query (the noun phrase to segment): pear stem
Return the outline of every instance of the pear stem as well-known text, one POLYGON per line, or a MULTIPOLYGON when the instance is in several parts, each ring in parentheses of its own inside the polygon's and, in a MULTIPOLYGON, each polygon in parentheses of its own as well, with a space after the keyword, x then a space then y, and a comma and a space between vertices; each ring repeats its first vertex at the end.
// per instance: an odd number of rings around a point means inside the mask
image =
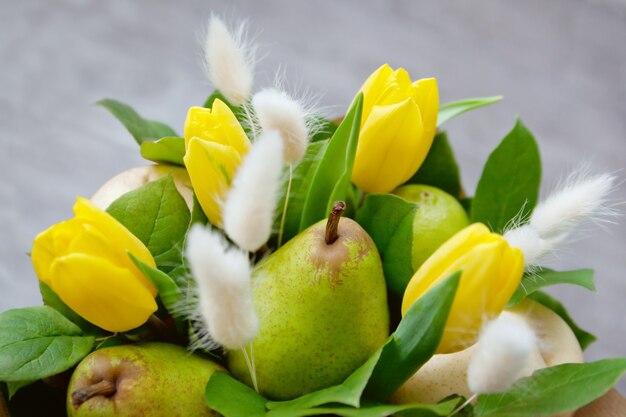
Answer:
POLYGON ((106 396, 110 396, 116 393, 116 385, 112 382, 108 380, 103 380, 99 382, 85 387, 79 388, 73 391, 71 395, 72 403, 76 408, 91 398, 95 396, 101 395, 106 396))
POLYGON ((329 245, 333 244, 338 238, 338 228, 340 219, 342 215, 345 210, 346 206, 345 202, 341 201, 336 201, 333 205, 331 212, 330 212, 326 226, 325 235, 325 242, 329 245))

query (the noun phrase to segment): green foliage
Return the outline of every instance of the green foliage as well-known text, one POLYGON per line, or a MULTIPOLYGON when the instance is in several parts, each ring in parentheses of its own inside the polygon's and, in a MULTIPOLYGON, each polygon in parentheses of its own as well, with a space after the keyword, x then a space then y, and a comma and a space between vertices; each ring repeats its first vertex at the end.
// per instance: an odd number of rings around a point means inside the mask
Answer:
POLYGON ((363 206, 357 213, 356 220, 372 238, 380 253, 385 277, 389 289, 401 296, 413 274, 412 259, 413 221, 417 209, 416 205, 394 195, 388 194, 371 194, 366 196, 363 206))
POLYGON ((554 414, 575 410, 604 395, 617 381, 626 370, 626 359, 608 359, 590 363, 565 364, 539 370, 531 376, 520 380, 514 384, 512 388, 503 393, 485 394, 478 397, 478 403, 475 409, 475 416, 480 417, 523 417, 550 416, 554 414))
POLYGON ((576 337, 582 349, 584 349, 598 339, 590 333, 580 328, 571 317, 564 306, 557 300, 545 293, 540 291, 536 291, 526 297, 536 301, 555 312, 558 315, 565 321, 572 330, 576 337))
POLYGON ((366 395, 370 398, 380 401, 385 401, 427 361, 431 358, 439 344, 460 279, 461 271, 455 273, 420 297, 409 309, 398 326, 385 345, 367 386, 366 395))
POLYGON ((173 315, 176 310, 177 305, 183 297, 183 295, 180 289, 174 280, 167 274, 141 261, 133 255, 129 253, 130 258, 140 270, 150 281, 154 285, 157 290, 162 303, 169 313, 173 315))
POLYGON ((184 241, 190 222, 190 213, 184 200, 175 188, 173 178, 169 175, 158 180, 149 183, 138 189, 128 192, 116 200, 106 210, 145 244, 154 257, 158 267, 167 272, 178 266, 182 263, 182 250, 184 241))
POLYGON ((412 417, 430 417, 447 416, 451 413, 459 400, 452 400, 437 404, 409 404, 397 405, 367 404, 357 408, 344 406, 332 405, 317 408, 292 410, 284 409, 272 410, 266 415, 269 417, 293 417, 308 416, 331 415, 350 417, 383 417, 392 415, 412 417))
POLYGON ((252 417, 263 416, 267 413, 265 405, 267 400, 251 388, 239 381, 235 379, 229 374, 222 372, 215 372, 209 380, 205 389, 205 401, 208 407, 216 411, 226 417, 252 417))
POLYGON ((338 126, 337 124, 330 120, 320 115, 313 115, 312 120, 309 121, 309 124, 314 125, 313 134, 310 138, 310 142, 314 143, 322 140, 326 140, 332 137, 338 126))
MULTIPOLYGON (((291 189, 289 193, 288 209, 286 214, 283 232, 283 243, 294 237, 300 230, 300 224, 304 208, 305 201, 313 179, 315 172, 328 145, 328 140, 323 140, 309 145, 302 160, 292 167, 292 178, 291 189)), ((274 230, 278 231, 279 229, 288 188, 289 173, 288 168, 283 176, 283 183, 280 188, 281 192, 276 212, 276 216, 274 224, 274 230)))
POLYGON ((544 268, 531 274, 525 274, 519 286, 509 302, 507 307, 512 307, 518 304, 530 294, 544 287, 561 284, 569 284, 576 285, 595 292, 594 278, 594 271, 590 269, 583 269, 567 271, 555 271, 544 268))
POLYGON ((7 381, 21 381, 36 380, 57 374, 70 368, 90 352, 95 340, 94 337, 84 335, 80 328, 54 309, 46 306, 7 310, 0 314, 0 380, 7 381))
POLYGON ((171 137, 164 137, 155 141, 146 141, 141 144, 140 150, 142 157, 148 160, 159 163, 165 163, 184 166, 183 158, 185 154, 185 147, 184 138, 169 136, 171 137))
POLYGON ((360 129, 363 95, 359 92, 345 118, 332 136, 314 173, 305 201, 299 229, 303 230, 318 221, 326 217, 335 200, 346 200, 351 186, 351 177, 360 129))
POLYGON ((355 371, 341 384, 310 393, 289 401, 270 401, 267 405, 268 409, 272 410, 276 409, 297 410, 307 409, 326 404, 337 403, 359 408, 362 394, 373 371, 381 355, 381 350, 379 349, 360 367, 355 371))
POLYGON ((499 102, 502 98, 502 96, 494 96, 492 97, 488 97, 467 99, 448 103, 440 106, 438 114, 437 125, 439 127, 447 121, 465 112, 499 102))
POLYGON ((430 185, 441 189, 458 199, 461 192, 461 183, 459 166, 454 156, 453 151, 449 143, 446 132, 439 132, 434 138, 432 145, 426 158, 418 170, 407 183, 410 184, 421 184, 430 185))
POLYGON ((481 222, 488 225, 496 232, 502 232, 510 221, 515 218, 526 219, 535 207, 538 197, 541 178, 541 162, 538 146, 533 136, 519 119, 514 127, 490 155, 484 168, 473 199, 471 219, 475 222, 481 222))
POLYGON ((39 286, 43 301, 46 306, 52 307, 73 323, 75 324, 86 334, 97 336, 105 334, 103 330, 94 325, 83 318, 67 306, 53 290, 46 284, 42 281, 39 281, 39 286))
POLYGON ((172 128, 160 122, 147 120, 140 116, 134 109, 127 105, 118 101, 111 99, 102 99, 96 103, 102 106, 110 112, 123 124, 139 145, 147 141, 154 141, 164 137, 178 136, 172 128))

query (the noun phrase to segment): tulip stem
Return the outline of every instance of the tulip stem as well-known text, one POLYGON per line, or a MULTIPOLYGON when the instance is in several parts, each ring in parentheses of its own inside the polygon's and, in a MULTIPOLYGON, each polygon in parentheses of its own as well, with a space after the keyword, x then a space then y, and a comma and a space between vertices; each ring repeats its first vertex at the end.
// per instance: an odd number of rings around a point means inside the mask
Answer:
POLYGON ((335 242, 338 238, 338 228, 340 219, 342 215, 345 210, 346 206, 345 202, 341 201, 336 201, 333 205, 327 221, 325 233, 325 242, 329 245, 335 242))
POLYGON ((280 224, 277 247, 279 248, 282 244, 283 237, 287 211, 289 202, 289 198, 291 190, 293 175, 293 165, 289 163, 289 176, 286 193, 285 194, 285 200, 280 224))
POLYGON ((116 393, 117 389, 115 383, 108 380, 103 380, 99 382, 85 387, 79 388, 73 391, 71 395, 72 403, 76 408, 91 398, 99 395, 106 396, 110 396, 116 393))

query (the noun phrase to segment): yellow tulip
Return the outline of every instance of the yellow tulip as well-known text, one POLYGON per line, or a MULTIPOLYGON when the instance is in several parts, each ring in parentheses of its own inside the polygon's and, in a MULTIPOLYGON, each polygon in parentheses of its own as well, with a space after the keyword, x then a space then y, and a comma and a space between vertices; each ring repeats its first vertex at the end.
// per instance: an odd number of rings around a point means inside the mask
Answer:
POLYGON ((370 193, 388 193, 411 178, 422 164, 431 146, 435 134, 439 103, 437 82, 433 77, 412 82, 407 72, 401 68, 394 71, 389 65, 385 64, 372 74, 361 88, 364 98, 360 134, 352 176, 352 181, 363 190, 370 193))
POLYGON ((129 256, 129 253, 151 266, 155 266, 154 260, 146 246, 121 224, 107 213, 94 206, 89 200, 79 197, 73 209, 75 214, 74 218, 54 225, 35 238, 31 254, 33 265, 38 278, 52 289, 66 305, 88 321, 108 331, 119 332, 130 330, 142 325, 157 309, 155 298, 157 291, 151 283, 134 264, 129 256))
POLYGON ((476 223, 463 229, 438 248, 416 272, 410 281, 405 291, 402 306, 403 315, 416 300, 430 289, 455 272, 462 271, 461 279, 445 328, 437 353, 450 353, 464 349, 475 341, 483 321, 495 317, 504 309, 520 282, 524 268, 523 252, 519 249, 511 247, 501 235, 491 232, 484 224, 476 223))
POLYGON ((250 142, 237 119, 228 106, 217 98, 210 109, 199 107, 193 107, 189 109, 184 129, 186 153, 183 159, 188 172, 197 198, 204 212, 212 224, 218 227, 222 225, 221 205, 230 186, 233 176, 250 146, 250 142))

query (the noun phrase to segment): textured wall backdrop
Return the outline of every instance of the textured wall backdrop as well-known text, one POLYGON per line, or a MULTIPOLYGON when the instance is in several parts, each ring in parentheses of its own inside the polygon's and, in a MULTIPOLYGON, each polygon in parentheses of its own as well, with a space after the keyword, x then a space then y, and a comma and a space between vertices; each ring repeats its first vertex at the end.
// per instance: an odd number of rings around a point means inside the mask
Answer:
MULTIPOLYGON (((127 132, 106 112, 92 104, 102 97, 113 97, 131 104, 143 114, 181 129, 188 106, 200 104, 211 90, 201 71, 197 38, 211 10, 232 18, 247 17, 265 56, 259 66, 257 86, 270 85, 279 67, 300 87, 323 93, 320 103, 332 114, 340 114, 369 73, 384 62, 407 68, 414 77, 437 76, 443 101, 473 96, 503 94, 506 99, 501 104, 466 115, 447 126, 461 166, 466 188, 472 193, 487 155, 520 116, 539 140, 545 166, 543 193, 579 163, 590 161, 597 171, 616 172, 625 179, 626 131, 626 4, 620 0, 544 0, 402 1, 217 1, 93 0, 39 1, 0 0, 0 167, 2 178, 0 185, 0 310, 40 303, 36 280, 27 255, 34 235, 56 222, 69 217, 76 195, 89 196, 108 178, 125 169, 145 163, 127 132)), ((594 330, 601 340, 587 350, 587 359, 626 355, 626 302, 626 217, 617 225, 610 225, 569 246, 555 267, 594 267, 597 271, 597 296, 576 288, 557 288, 551 291, 561 297, 581 326, 594 330)), ((626 188, 622 183, 614 197, 626 202, 626 188)))

